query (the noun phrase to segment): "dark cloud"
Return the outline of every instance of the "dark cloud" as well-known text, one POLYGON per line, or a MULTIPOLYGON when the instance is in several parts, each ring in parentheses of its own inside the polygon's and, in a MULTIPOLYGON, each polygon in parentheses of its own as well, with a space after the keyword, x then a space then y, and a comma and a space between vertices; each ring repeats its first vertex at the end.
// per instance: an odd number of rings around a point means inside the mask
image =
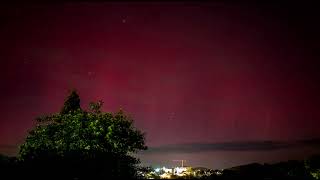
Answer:
POLYGON ((320 146, 320 138, 312 138, 314 139, 309 139, 301 140, 297 141, 298 144, 310 146, 320 146))
POLYGON ((305 139, 307 140, 302 140, 291 142, 287 142, 265 141, 256 141, 238 142, 234 142, 212 143, 198 143, 180 144, 168 145, 155 147, 151 147, 144 153, 193 153, 211 151, 269 151, 283 149, 288 148, 292 148, 306 146, 320 146, 320 139, 305 139))

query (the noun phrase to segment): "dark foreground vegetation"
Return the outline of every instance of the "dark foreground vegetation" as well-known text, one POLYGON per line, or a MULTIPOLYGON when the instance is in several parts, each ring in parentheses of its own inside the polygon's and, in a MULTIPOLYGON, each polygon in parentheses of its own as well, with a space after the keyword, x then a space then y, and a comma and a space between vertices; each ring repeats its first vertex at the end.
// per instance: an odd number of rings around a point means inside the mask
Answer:
MULTIPOLYGON (((94 178, 105 179, 118 179, 122 178, 131 179, 143 179, 144 177, 138 174, 139 168, 134 169, 129 165, 136 162, 128 162, 129 159, 125 159, 121 160, 116 157, 105 157, 109 160, 108 162, 101 160, 93 160, 89 161, 78 160, 74 161, 69 159, 66 160, 62 159, 43 159, 42 162, 24 162, 15 157, 8 157, 1 154, 0 161, 1 177, 6 177, 10 179, 20 178, 27 179, 25 178, 38 179, 90 179, 94 178)), ((261 164, 255 163, 222 170, 210 170, 212 175, 206 176, 201 175, 200 171, 198 175, 187 176, 180 179, 262 179, 303 179, 307 180, 320 179, 320 155, 316 155, 304 160, 293 160, 272 164, 261 164)), ((170 178, 179 179, 177 175, 170 178)), ((161 178, 156 176, 152 178, 161 178)))
POLYGON ((297 160, 292 160, 285 162, 281 162, 273 164, 261 164, 255 163, 236 167, 224 170, 220 176, 215 174, 210 176, 209 179, 267 179, 320 179, 320 156, 316 155, 304 160, 299 161, 297 160))
POLYGON ((50 158, 34 161, 21 161, 14 157, 9 157, 1 156, 1 161, 0 165, 1 173, 1 180, 4 176, 9 179, 15 178, 32 179, 83 179, 100 178, 104 179, 123 178, 138 178, 136 171, 132 165, 135 163, 134 159, 125 159, 120 160, 119 157, 105 157, 106 159, 88 160, 76 160, 56 158, 50 158), (108 163, 103 162, 107 159, 108 161, 108 163))

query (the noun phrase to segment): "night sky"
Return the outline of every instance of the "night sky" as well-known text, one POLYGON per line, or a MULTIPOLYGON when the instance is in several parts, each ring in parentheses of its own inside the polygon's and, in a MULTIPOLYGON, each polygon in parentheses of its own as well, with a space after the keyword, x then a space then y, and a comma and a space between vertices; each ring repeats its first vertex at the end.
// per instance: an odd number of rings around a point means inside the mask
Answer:
POLYGON ((292 4, 206 3, 82 3, 25 4, 16 5, 12 4, 0 5, 0 77, 1 81, 0 98, 0 148, 1 152, 14 154, 26 136, 29 129, 33 127, 37 116, 59 111, 69 90, 74 88, 78 89, 83 109, 91 101, 103 99, 105 111, 116 111, 121 107, 134 118, 136 126, 147 134, 146 141, 151 150, 141 155, 143 163, 155 165, 166 165, 173 164, 172 159, 187 159, 190 165, 195 165, 219 168, 257 161, 261 162, 300 158, 319 151, 318 147, 312 146, 304 147, 306 143, 294 143, 298 141, 320 138, 319 126, 320 110, 319 12, 314 5, 292 4), (262 143, 267 141, 299 144, 280 147, 262 143))

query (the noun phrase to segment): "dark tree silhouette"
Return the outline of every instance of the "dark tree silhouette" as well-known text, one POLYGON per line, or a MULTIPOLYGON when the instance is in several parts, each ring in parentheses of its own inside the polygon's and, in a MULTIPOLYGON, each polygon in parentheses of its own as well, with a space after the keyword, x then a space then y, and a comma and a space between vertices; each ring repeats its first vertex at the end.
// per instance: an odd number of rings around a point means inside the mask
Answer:
POLYGON ((81 109, 80 104, 80 98, 76 91, 77 90, 72 90, 70 94, 66 99, 64 103, 64 104, 63 108, 62 108, 60 113, 63 114, 71 113, 81 109))
POLYGON ((76 92, 73 90, 66 100, 61 112, 44 116, 37 118, 37 126, 30 131, 26 139, 25 143, 20 146, 19 158, 26 168, 26 173, 33 177, 40 177, 30 168, 37 169, 38 174, 50 174, 50 177, 65 177, 74 178, 111 177, 136 177, 139 160, 131 156, 139 150, 146 150, 144 134, 133 126, 133 120, 121 110, 115 113, 105 112, 101 112, 102 101, 95 103, 90 103, 89 111, 82 110, 80 106, 80 98, 76 92))
POLYGON ((312 177, 316 179, 320 179, 320 154, 316 154, 310 157, 311 158, 306 159, 304 163, 305 165, 305 167, 309 172, 312 177))

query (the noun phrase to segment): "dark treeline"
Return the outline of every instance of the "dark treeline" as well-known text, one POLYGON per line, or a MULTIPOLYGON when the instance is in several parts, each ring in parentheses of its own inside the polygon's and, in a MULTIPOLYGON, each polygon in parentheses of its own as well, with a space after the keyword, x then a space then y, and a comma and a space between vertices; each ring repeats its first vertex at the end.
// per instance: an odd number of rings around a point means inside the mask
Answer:
POLYGON ((65 159, 57 157, 48 158, 40 159, 29 161, 22 161, 15 157, 9 157, 4 155, 0 155, 0 166, 1 178, 6 177, 10 179, 16 179, 20 178, 27 179, 86 179, 97 178, 101 179, 126 178, 139 178, 136 173, 137 169, 132 168, 132 164, 136 163, 134 158, 124 157, 126 158, 116 157, 105 157, 104 159, 100 156, 96 159, 90 159, 86 160, 82 159, 65 159))
MULTIPOLYGON (((144 178, 141 176, 133 176, 134 173, 130 167, 126 168, 125 166, 131 163, 124 159, 119 161, 119 158, 114 158, 108 157, 110 161, 108 162, 101 160, 89 161, 85 162, 78 160, 73 161, 61 159, 42 159, 41 162, 31 162, 19 161, 19 159, 15 157, 9 157, 4 155, 0 155, 0 161, 1 177, 18 178, 47 179, 84 179, 99 178, 103 179, 126 178, 144 178), (121 171, 121 175, 118 173, 114 173, 114 171, 121 171), (115 177, 114 174, 120 175, 115 177)), ((315 155, 305 160, 290 160, 286 162, 281 162, 273 164, 260 164, 256 163, 234 167, 228 169, 224 169, 220 175, 214 174, 210 176, 194 177, 184 177, 188 179, 198 178, 203 179, 304 179, 309 180, 316 179, 320 179, 320 155, 315 155)))
POLYGON ((209 179, 307 179, 320 179, 320 155, 315 155, 305 160, 290 160, 285 162, 281 162, 272 164, 264 164, 254 163, 246 165, 240 166, 235 167, 224 170, 221 176, 215 175, 210 176, 209 179))

